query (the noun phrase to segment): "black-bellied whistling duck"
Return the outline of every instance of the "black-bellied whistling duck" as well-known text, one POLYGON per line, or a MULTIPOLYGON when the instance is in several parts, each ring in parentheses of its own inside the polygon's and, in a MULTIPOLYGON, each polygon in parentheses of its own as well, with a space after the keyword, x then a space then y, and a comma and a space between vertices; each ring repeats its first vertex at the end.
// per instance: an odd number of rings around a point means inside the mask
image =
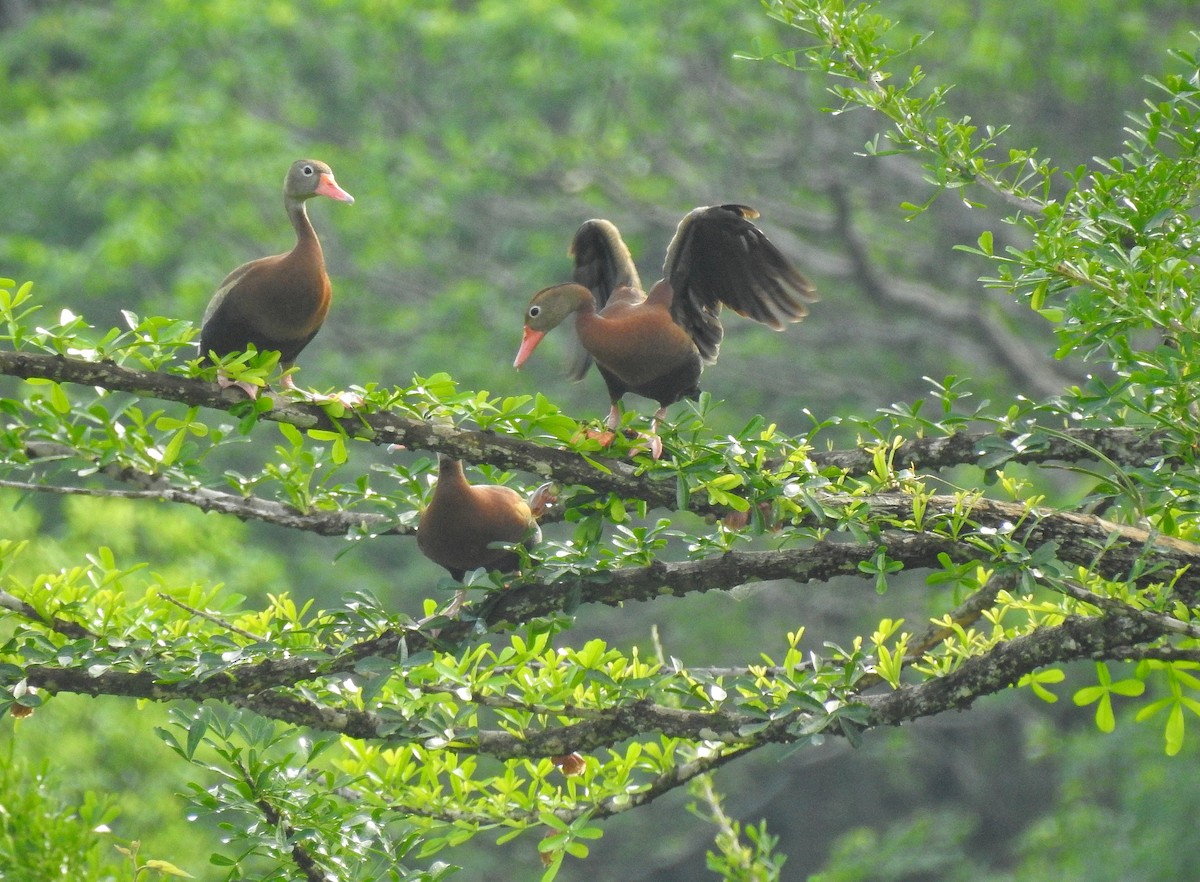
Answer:
MULTIPOLYGON (((522 544, 530 548, 541 539, 537 518, 555 501, 553 484, 547 483, 536 489, 528 501, 512 488, 501 485, 473 485, 468 482, 461 461, 443 455, 439 460, 439 474, 430 503, 422 513, 418 523, 417 544, 423 555, 448 570, 454 580, 461 581, 467 572, 480 568, 508 572, 518 569, 521 557, 512 549, 498 546, 522 544)), ((461 590, 445 614, 453 615, 461 605, 465 594, 461 590)))
MULTIPOLYGON (((306 158, 293 163, 285 179, 283 192, 286 211, 296 234, 296 244, 290 252, 250 261, 229 273, 211 299, 203 317, 200 344, 201 357, 208 358, 211 351, 221 356, 244 350, 251 343, 259 350, 279 350, 281 366, 286 371, 321 327, 330 307, 331 289, 319 240, 307 215, 306 200, 318 195, 353 204, 354 198, 337 184, 328 164, 306 158)), ((253 384, 233 381, 219 373, 218 381, 222 388, 235 384, 254 399, 259 391, 253 384)), ((295 385, 290 374, 284 373, 283 387, 294 390, 295 385)))
POLYGON ((695 208, 681 220, 666 253, 662 279, 645 294, 629 251, 614 224, 602 219, 589 220, 578 229, 569 252, 575 259, 574 282, 539 290, 527 307, 523 340, 513 366, 520 368, 547 333, 574 313, 576 331, 584 351, 571 370, 572 379, 581 380, 593 358, 607 385, 611 402, 604 442, 609 443, 620 421, 619 401, 627 391, 658 401, 660 407, 653 419, 650 444, 653 457, 661 456, 661 441, 655 432, 669 405, 684 398, 696 398, 703 365, 716 361, 723 333, 719 318, 722 305, 777 330, 806 316, 808 303, 816 301, 813 287, 751 221, 759 212, 739 204, 695 208))

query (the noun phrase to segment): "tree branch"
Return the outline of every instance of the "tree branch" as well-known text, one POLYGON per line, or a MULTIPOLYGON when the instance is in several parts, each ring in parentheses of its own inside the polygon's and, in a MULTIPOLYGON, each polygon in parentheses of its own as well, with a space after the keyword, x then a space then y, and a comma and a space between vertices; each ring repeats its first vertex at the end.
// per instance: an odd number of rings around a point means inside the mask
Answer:
MULTIPOLYGON (((1012 686, 1022 677, 1042 667, 1081 659, 1126 658, 1137 646, 1164 637, 1165 629, 1139 616, 1109 615, 1098 617, 1069 617, 1060 624, 1000 643, 982 655, 970 658, 943 676, 881 694, 853 699, 871 709, 868 727, 891 726, 969 706, 979 698, 1012 686)), ((501 730, 481 730, 450 742, 449 748, 485 754, 500 759, 535 758, 603 748, 649 732, 696 741, 719 741, 732 746, 796 741, 795 727, 813 714, 798 710, 776 718, 761 729, 761 717, 724 710, 688 710, 666 707, 645 699, 601 710, 582 722, 517 734, 501 730)), ((234 696, 224 693, 215 696, 273 719, 365 739, 427 738, 427 732, 415 730, 407 736, 397 729, 396 721, 374 712, 324 706, 310 700, 276 691, 234 696)), ((199 697, 188 690, 159 689, 149 674, 110 671, 94 675, 86 671, 32 666, 28 672, 29 684, 53 693, 61 691, 168 700, 199 697)), ((1182 657, 1191 660, 1196 654, 1190 650, 1182 657)), ((1151 650, 1138 651, 1139 658, 1151 650)))
MULTIPOLYGON (((898 467, 907 466, 919 472, 931 471, 963 465, 975 465, 985 457, 992 458, 1007 446, 1012 453, 1003 461, 1026 464, 1091 461, 1104 457, 1119 466, 1141 467, 1160 459, 1176 462, 1181 459, 1170 451, 1163 434, 1136 427, 1066 428, 1049 433, 1035 425, 1024 432, 1007 431, 980 433, 960 433, 949 436, 910 439, 896 446, 892 460, 898 467)), ((856 475, 868 473, 874 468, 873 454, 869 449, 854 449, 810 452, 810 457, 820 468, 835 467, 856 475)))
POLYGON ((0 590, 0 608, 8 609, 29 620, 46 627, 71 639, 82 639, 87 638, 98 639, 96 634, 80 624, 67 620, 55 618, 48 618, 33 606, 4 591, 0 590))
POLYGON ((1058 626, 1042 628, 1030 634, 997 644, 985 654, 970 658, 948 674, 881 695, 863 697, 863 701, 871 710, 870 726, 893 726, 953 709, 966 709, 978 698, 1014 685, 1024 676, 1044 666, 1086 658, 1102 659, 1119 657, 1138 645, 1158 639, 1165 633, 1162 628, 1137 616, 1117 614, 1094 617, 1069 616, 1058 626))
POLYGON ((1046 364, 1044 356, 977 305, 949 298, 944 293, 911 285, 906 286, 884 282, 877 271, 868 247, 856 228, 850 200, 843 186, 836 184, 828 189, 834 209, 833 222, 836 238, 843 244, 853 277, 861 291, 883 310, 900 308, 910 312, 919 311, 944 328, 946 333, 960 336, 985 350, 987 355, 1020 382, 1022 388, 1033 388, 1042 396, 1056 394, 1070 383, 1046 364))
MULTIPOLYGON (((967 519, 980 533, 964 538, 983 541, 993 536, 1006 536, 1030 551, 1052 542, 1058 560, 1085 567, 1106 578, 1143 584, 1158 581, 1170 584, 1185 602, 1193 603, 1200 589, 1200 545, 1160 534, 1143 528, 1118 524, 1096 516, 1071 512, 1030 509, 1023 505, 979 497, 968 503, 955 497, 934 496, 928 498, 924 521, 932 526, 940 520, 944 529, 951 530, 955 518, 967 519)), ((913 498, 905 494, 890 493, 861 498, 877 516, 902 523, 913 519, 913 498)))
MULTIPOLYGON (((1040 199, 1020 193, 1013 187, 1005 184, 981 166, 967 164, 947 150, 932 131, 936 126, 923 117, 923 108, 917 111, 905 88, 884 87, 888 74, 868 62, 860 44, 844 35, 848 31, 852 33, 855 28, 846 26, 846 21, 822 12, 805 18, 806 26, 798 21, 788 21, 792 25, 813 33, 820 42, 839 52, 847 74, 854 74, 851 78, 873 93, 878 103, 874 107, 891 119, 903 142, 918 150, 928 151, 939 159, 946 171, 954 171, 962 181, 972 181, 1024 213, 1037 214, 1045 211, 1045 203, 1040 199)), ((843 12, 847 19, 864 12, 856 8, 843 12)), ((818 63, 819 70, 828 70, 828 64, 818 63)))
POLYGON ((327 882, 328 878, 302 843, 295 829, 284 817, 259 791, 259 783, 242 761, 236 761, 236 767, 241 775, 243 784, 249 793, 253 794, 255 803, 270 826, 280 831, 285 841, 291 843, 290 851, 291 859, 309 882, 327 882))
POLYGON ((415 532, 414 527, 398 524, 383 514, 332 510, 301 512, 289 505, 255 496, 244 496, 206 488, 186 489, 165 485, 156 489, 130 490, 96 487, 80 487, 16 481, 0 479, 0 488, 14 489, 22 492, 109 498, 151 500, 189 505, 205 512, 227 514, 244 521, 252 520, 324 536, 343 536, 352 531, 368 530, 378 535, 407 535, 415 532))
MULTIPOLYGON (((464 430, 395 414, 357 409, 339 418, 330 417, 322 405, 287 401, 275 395, 274 406, 258 415, 263 420, 290 424, 302 430, 344 431, 348 436, 384 445, 396 444, 415 449, 437 451, 473 462, 489 462, 508 469, 518 469, 547 479, 553 476, 562 483, 586 485, 601 493, 619 493, 633 485, 642 485, 643 494, 632 494, 630 498, 644 498, 647 483, 632 464, 614 459, 595 459, 609 471, 606 475, 577 453, 542 446, 493 432, 464 430)), ((239 390, 218 388, 215 383, 163 373, 140 370, 108 362, 91 362, 55 355, 0 350, 0 373, 24 379, 37 378, 96 387, 221 411, 244 409, 250 403, 239 390)), ((674 485, 668 490, 660 489, 653 494, 655 504, 674 505, 674 485)))
MULTIPOLYGON (((306 428, 340 426, 349 433, 381 443, 402 443, 495 463, 646 501, 651 507, 676 508, 675 481, 650 481, 627 463, 605 459, 605 474, 580 455, 486 432, 452 429, 386 413, 356 413, 335 422, 319 405, 283 403, 262 416, 306 428)), ((1061 559, 1089 567, 1098 560, 1101 574, 1120 577, 1134 571, 1143 577, 1160 570, 1185 570, 1178 586, 1191 598, 1200 590, 1200 556, 1195 545, 1083 514, 1027 512, 1017 504, 981 499, 972 504, 969 518, 980 526, 1000 533, 1028 521, 1023 540, 1033 546, 1055 541, 1061 559)), ((238 394, 203 381, 56 356, 0 351, 0 372, 22 377, 41 377, 160 397, 191 405, 225 408, 238 404, 238 394)), ((342 535, 353 529, 379 530, 387 522, 375 513, 336 512, 300 513, 280 503, 202 488, 195 490, 153 486, 153 477, 140 472, 131 478, 147 488, 137 493, 328 535, 342 535)), ((1095 456, 1095 450, 1113 458, 1145 460, 1165 453, 1150 439, 1127 429, 1056 431, 1038 450, 1024 437, 1013 438, 1014 457, 1023 461, 1095 456)), ((899 446, 897 457, 933 468, 977 458, 984 435, 964 435, 941 439, 918 439, 899 446)), ((905 494, 880 494, 870 497, 841 497, 829 494, 817 498, 828 506, 869 505, 877 515, 903 522, 912 518, 913 499, 905 494)), ((813 455, 820 464, 867 469, 868 455, 856 450, 813 455)), ((658 577, 652 570, 624 586, 616 584, 609 596, 616 600, 648 595, 647 581, 658 577)), ((962 504, 955 497, 939 496, 928 499, 927 513, 950 519, 962 504)), ((526 596, 517 591, 497 607, 497 616, 520 615, 517 599, 526 596)), ((694 512, 724 513, 694 494, 688 504, 694 512)), ((742 574, 747 578, 769 578, 769 564, 762 572, 742 574)), ((785 575, 812 578, 801 568, 785 575)), ((810 515, 805 525, 827 526, 810 515)), ((405 530, 392 524, 386 530, 399 533, 405 530)), ((532 606, 545 611, 544 601, 532 606)), ((13 484, 31 490, 30 484, 13 484)))
MULTIPOLYGON (((715 751, 672 767, 641 788, 592 803, 578 803, 575 807, 554 809, 552 814, 568 823, 586 814, 595 820, 602 820, 648 804, 700 775, 710 772, 746 754, 750 748, 742 747, 721 752, 715 751)), ((439 806, 400 804, 394 804, 390 807, 399 813, 438 820, 450 823, 490 826, 497 822, 494 816, 439 806)), ((538 819, 537 812, 516 812, 505 816, 509 820, 532 823, 538 819)))
MULTIPOLYGON (((677 509, 675 474, 664 464, 643 474, 634 464, 611 458, 592 458, 609 471, 603 472, 579 454, 491 432, 453 428, 386 412, 353 411, 335 420, 320 405, 275 399, 275 406, 260 415, 261 419, 294 425, 300 429, 340 430, 355 438, 441 452, 473 462, 486 462, 593 489, 647 502, 653 508, 677 509)), ((1138 428, 1066 429, 1044 432, 1032 426, 1026 433, 978 433, 908 440, 898 447, 893 460, 925 471, 972 463, 997 449, 997 437, 1012 447, 1011 462, 1095 461, 1098 453, 1119 465, 1140 466, 1171 453, 1162 437, 1138 428)), ((224 411, 235 410, 248 404, 240 392, 201 380, 54 355, 0 350, 0 374, 94 386, 224 411)), ((837 467, 860 475, 873 469, 872 454, 858 450, 813 452, 809 456, 820 467, 837 467)), ((687 508, 700 513, 724 513, 719 507, 708 505, 701 491, 692 495, 687 508)), ((197 497, 196 502, 234 507, 229 493, 222 497, 197 497)), ((41 447, 41 455, 62 455, 62 449, 52 445, 41 447)), ((39 448, 29 445, 30 455, 39 453, 39 448)))
MULTIPOLYGON (((574 608, 579 603, 621 604, 630 601, 732 588, 758 579, 789 579, 805 584, 841 575, 861 575, 859 565, 875 558, 879 546, 887 549, 888 558, 911 568, 940 568, 939 553, 961 563, 979 556, 989 560, 994 552, 935 534, 893 532, 880 536, 877 547, 841 541, 818 541, 810 547, 767 552, 735 551, 700 561, 664 562, 557 579, 551 582, 521 582, 464 607, 460 619, 441 624, 437 640, 420 630, 389 631, 321 662, 306 658, 266 659, 204 681, 159 688, 149 674, 139 674, 133 696, 163 700, 187 697, 225 699, 351 670, 367 657, 396 658, 438 645, 451 646, 472 637, 481 621, 489 629, 505 622, 521 623, 574 608)), ((1059 559, 1094 569, 1110 578, 1125 578, 1131 573, 1168 582, 1179 572, 1173 588, 1188 603, 1200 592, 1200 546, 1092 517, 1067 513, 1037 514, 1015 504, 979 499, 965 512, 959 499, 934 497, 926 507, 926 518, 962 516, 999 534, 1012 535, 1031 548, 1055 542, 1059 559)), ((48 690, 105 694, 110 687, 97 680, 74 681, 67 670, 30 668, 31 682, 48 690)), ((899 521, 912 517, 912 499, 902 494, 883 494, 860 500, 899 521)))

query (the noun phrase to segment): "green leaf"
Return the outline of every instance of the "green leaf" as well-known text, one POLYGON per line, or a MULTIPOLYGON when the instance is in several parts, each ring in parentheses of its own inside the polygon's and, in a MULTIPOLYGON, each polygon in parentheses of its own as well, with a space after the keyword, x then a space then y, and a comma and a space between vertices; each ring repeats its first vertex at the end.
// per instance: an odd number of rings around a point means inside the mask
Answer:
POLYGON ((182 870, 170 862, 152 859, 146 861, 144 865, 146 868, 156 870, 162 874, 172 876, 184 878, 194 878, 192 875, 182 870))
POLYGON ((299 430, 294 426, 288 423, 281 422, 276 424, 280 432, 289 443, 296 447, 302 446, 303 442, 303 436, 299 430))
POLYGON ((1185 732, 1185 722, 1183 708, 1180 703, 1174 703, 1169 713, 1165 731, 1165 751, 1168 756, 1176 756, 1183 747, 1185 732))
POLYGON ((502 845, 516 838, 526 832, 526 828, 522 827, 517 827, 499 835, 494 842, 498 845, 502 845))
POLYGON ((50 397, 51 405, 55 411, 61 414, 67 414, 71 412, 71 403, 69 397, 59 382, 50 384, 50 397))
POLYGON ((978 247, 983 254, 990 256, 993 254, 993 233, 989 230, 985 230, 980 235, 977 241, 978 247))
POLYGON ((186 429, 176 432, 163 450, 161 458, 161 462, 164 466, 168 466, 172 464, 177 460, 187 435, 186 429))
POLYGON ((1103 686, 1092 686, 1079 689, 1073 696, 1073 700, 1076 705, 1083 706, 1090 704, 1103 698, 1109 691, 1103 686))
POLYGON ((190 759, 194 758, 195 753, 207 732, 207 723, 201 716, 191 721, 188 730, 188 735, 186 744, 185 755, 190 759))
POLYGON ((334 441, 331 451, 331 458, 334 463, 339 465, 344 464, 347 460, 347 450, 345 442, 345 436, 339 435, 334 441))

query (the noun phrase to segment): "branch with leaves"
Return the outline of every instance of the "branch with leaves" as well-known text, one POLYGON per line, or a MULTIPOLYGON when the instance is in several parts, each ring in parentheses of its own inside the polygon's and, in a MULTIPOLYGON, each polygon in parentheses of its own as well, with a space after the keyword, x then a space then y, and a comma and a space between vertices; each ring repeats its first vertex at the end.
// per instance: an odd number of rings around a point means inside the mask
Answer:
MULTIPOLYGON (((117 696, 172 705, 164 742, 219 783, 192 795, 199 809, 258 817, 271 832, 246 846, 315 879, 366 851, 397 865, 385 826, 399 818, 419 832, 425 857, 491 827, 549 832, 539 849, 553 868, 598 833, 592 821, 643 806, 693 781, 734 863, 739 831, 704 784, 712 770, 773 743, 809 744, 825 733, 857 743, 865 732, 945 713, 1023 683, 1043 698, 1064 664, 1092 661, 1098 681, 1074 694, 1107 727, 1114 695, 1137 699, 1153 684, 1165 697, 1144 701, 1139 720, 1167 711, 1166 749, 1179 750, 1185 715, 1199 708, 1200 629, 1195 624, 1200 567, 1194 311, 1177 292, 1194 290, 1196 223, 1185 207, 1198 188, 1199 110, 1187 76, 1159 84, 1168 97, 1134 128, 1129 154, 1096 173, 1063 180, 1030 149, 994 159, 1002 131, 938 117, 943 88, 919 98, 920 71, 897 78, 887 22, 860 6, 781 0, 770 11, 819 42, 797 58, 841 79, 839 100, 884 114, 896 148, 920 152, 937 189, 981 189, 1012 206, 1031 245, 995 254, 986 235, 970 251, 998 266, 992 284, 1021 296, 1057 327, 1062 354, 1101 355, 1111 372, 1043 401, 967 407, 964 380, 933 382, 932 403, 893 404, 869 419, 814 419, 810 430, 791 436, 762 416, 719 436, 706 425, 707 399, 681 407, 659 462, 579 437, 581 425, 542 395, 501 398, 460 389, 448 375, 419 378, 408 388, 360 387, 361 408, 219 391, 193 359, 187 322, 127 315, 128 328, 97 331, 69 310, 48 322, 26 287, 0 283, 0 372, 6 379, 0 458, 6 491, 179 503, 218 516, 273 524, 296 534, 343 535, 368 542, 409 533, 428 491, 429 451, 467 460, 493 481, 555 480, 566 488, 556 522, 513 579, 477 571, 465 580, 477 596, 454 619, 432 615, 418 625, 351 583, 345 602, 313 611, 280 591, 245 609, 215 585, 164 584, 104 547, 73 567, 45 567, 20 543, 0 541, 0 608, 11 631, 0 664, 5 706, 26 716, 58 693, 117 696), (619 607, 781 579, 799 594, 847 576, 887 598, 890 615, 838 645, 786 621, 770 621, 742 663, 721 669, 677 661, 662 645, 650 651, 568 639, 575 615, 587 603, 619 607), (415 461, 366 463, 389 444, 409 448, 415 461), (902 591, 919 598, 923 621, 904 622, 902 591), (1140 349, 1135 336, 1149 326, 1162 338, 1140 349), (1107 665, 1129 663, 1129 676, 1113 680, 1107 665), (224 468, 236 450, 250 466, 224 468), (1069 191, 1051 200, 1051 180, 1069 191)), ((249 357, 236 369, 265 383, 275 364, 249 357)))

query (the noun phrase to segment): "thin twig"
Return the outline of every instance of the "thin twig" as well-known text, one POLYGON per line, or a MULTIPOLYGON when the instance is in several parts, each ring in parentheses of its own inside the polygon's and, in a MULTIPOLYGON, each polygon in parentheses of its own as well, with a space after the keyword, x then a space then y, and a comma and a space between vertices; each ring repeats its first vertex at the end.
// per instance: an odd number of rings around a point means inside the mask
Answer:
POLYGON ((255 642, 262 642, 265 638, 236 626, 213 614, 191 606, 176 598, 164 592, 158 592, 159 598, 177 606, 190 614, 207 620, 230 632, 255 642))
POLYGON ((1169 632, 1179 634, 1200 640, 1200 626, 1186 622, 1172 616, 1137 607, 1117 598, 1103 596, 1089 590, 1077 582, 1068 579, 1057 583, 1058 587, 1070 596, 1109 612, 1115 611, 1124 614, 1136 616, 1169 632))
POLYGON ((249 792, 255 794, 255 802, 268 824, 280 830, 284 835, 286 841, 291 843, 290 853, 293 861, 301 871, 308 882, 329 882, 327 877, 296 835, 296 831, 276 808, 263 796, 259 794, 258 782, 254 778, 244 764, 239 761, 237 767, 249 792))

